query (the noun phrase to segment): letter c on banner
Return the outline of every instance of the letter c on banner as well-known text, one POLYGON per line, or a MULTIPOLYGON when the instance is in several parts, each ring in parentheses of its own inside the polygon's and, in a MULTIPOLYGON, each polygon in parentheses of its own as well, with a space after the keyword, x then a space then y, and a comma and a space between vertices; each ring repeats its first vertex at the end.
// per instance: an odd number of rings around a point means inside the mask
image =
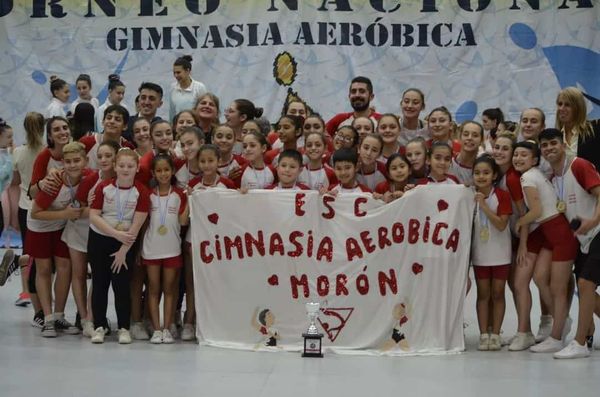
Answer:
POLYGON ((360 197, 356 199, 354 205, 354 213, 356 217, 364 217, 367 213, 366 211, 362 211, 360 208, 360 204, 366 203, 368 202, 367 198, 361 197, 360 197))

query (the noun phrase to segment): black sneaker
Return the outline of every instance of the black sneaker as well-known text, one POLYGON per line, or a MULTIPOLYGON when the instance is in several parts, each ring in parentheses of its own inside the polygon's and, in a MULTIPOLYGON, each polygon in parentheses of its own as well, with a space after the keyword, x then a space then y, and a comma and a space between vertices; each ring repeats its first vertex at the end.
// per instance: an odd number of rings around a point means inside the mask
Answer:
POLYGON ((43 310, 39 310, 41 311, 36 312, 32 320, 31 325, 34 327, 42 329, 44 325, 44 317, 43 310))
POLYGON ((586 342, 587 348, 591 351, 593 351, 594 347, 594 342, 593 344, 594 339, 593 335, 588 335, 586 338, 586 342))
POLYGON ((0 286, 3 286, 12 273, 14 273, 18 268, 18 260, 15 260, 16 257, 13 250, 9 249, 5 251, 1 264, 0 262, 0 286))
POLYGON ((50 338, 58 337, 57 336, 57 334, 54 322, 49 322, 45 324, 44 325, 41 332, 43 337, 50 338))
POLYGON ((67 334, 71 335, 75 335, 80 333, 80 330, 64 318, 60 319, 55 320, 55 327, 57 331, 61 331, 67 334))

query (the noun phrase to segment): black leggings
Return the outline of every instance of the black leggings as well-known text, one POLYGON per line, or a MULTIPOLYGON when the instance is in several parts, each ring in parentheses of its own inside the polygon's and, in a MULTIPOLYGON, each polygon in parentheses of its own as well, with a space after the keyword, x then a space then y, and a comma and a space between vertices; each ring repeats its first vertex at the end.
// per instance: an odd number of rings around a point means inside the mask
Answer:
POLYGON ((98 234, 90 228, 89 230, 88 249, 88 260, 91 266, 92 274, 92 311, 94 319, 94 328, 103 327, 108 329, 108 324, 106 316, 108 303, 108 290, 111 283, 114 294, 115 307, 119 329, 130 329, 131 304, 130 289, 131 270, 135 263, 135 252, 137 243, 130 249, 126 256, 127 269, 122 268, 119 273, 113 273, 111 269, 113 259, 110 255, 118 251, 122 244, 113 238, 98 234))

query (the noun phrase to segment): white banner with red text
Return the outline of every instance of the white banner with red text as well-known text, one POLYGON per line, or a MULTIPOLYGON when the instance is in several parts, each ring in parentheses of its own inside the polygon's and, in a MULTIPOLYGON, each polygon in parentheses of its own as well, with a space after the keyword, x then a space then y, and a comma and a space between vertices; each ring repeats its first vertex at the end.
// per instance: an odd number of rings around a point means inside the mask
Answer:
POLYGON ((463 309, 470 249, 472 217, 474 205, 472 191, 462 186, 421 186, 407 193, 404 197, 389 204, 373 199, 370 194, 320 195, 314 191, 282 192, 258 190, 244 194, 228 190, 196 191, 191 198, 192 242, 198 339, 203 343, 214 346, 266 351, 301 350, 302 336, 309 324, 305 308, 307 302, 321 303, 316 327, 324 334, 323 345, 327 351, 361 354, 411 355, 456 353, 464 350, 463 325, 463 309))

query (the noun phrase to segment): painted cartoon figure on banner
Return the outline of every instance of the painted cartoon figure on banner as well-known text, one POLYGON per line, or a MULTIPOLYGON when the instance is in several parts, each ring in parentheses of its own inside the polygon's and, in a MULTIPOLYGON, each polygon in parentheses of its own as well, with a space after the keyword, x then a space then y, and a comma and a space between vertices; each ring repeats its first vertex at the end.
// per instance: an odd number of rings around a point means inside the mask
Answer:
POLYGON ((264 339, 255 346, 257 350, 260 346, 273 347, 277 347, 277 341, 280 337, 277 329, 273 327, 275 320, 275 316, 270 309, 266 308, 262 310, 257 307, 254 312, 252 319, 252 326, 260 332, 264 339))
POLYGON ((398 347, 405 351, 409 350, 409 344, 405 334, 405 324, 409 321, 410 311, 410 307, 408 303, 401 302, 395 305, 392 312, 393 317, 395 321, 395 325, 389 338, 383 342, 379 349, 382 351, 388 351, 398 347))

